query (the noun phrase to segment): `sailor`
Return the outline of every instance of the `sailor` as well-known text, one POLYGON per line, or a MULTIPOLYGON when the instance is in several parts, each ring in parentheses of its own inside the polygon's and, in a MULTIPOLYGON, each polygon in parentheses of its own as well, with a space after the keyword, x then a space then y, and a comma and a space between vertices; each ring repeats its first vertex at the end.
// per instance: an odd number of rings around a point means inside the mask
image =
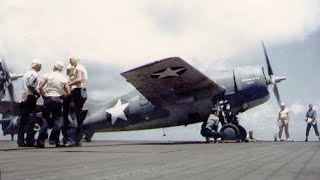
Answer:
MULTIPOLYGON (((63 125, 62 129, 63 139, 63 144, 66 145, 69 139, 70 142, 73 139, 70 139, 67 133, 67 131, 70 125, 72 128, 76 128, 75 125, 70 123, 69 118, 71 118, 70 113, 70 105, 72 102, 72 107, 74 110, 74 104, 72 100, 71 96, 69 96, 63 100, 63 125)), ((69 78, 68 83, 72 82, 74 79, 74 77, 75 67, 70 64, 67 66, 66 73, 69 78)), ((72 92, 75 87, 75 85, 71 85, 73 86, 70 86, 70 91, 72 92)), ((75 121, 76 123, 76 118, 75 121)), ((73 120, 72 122, 74 122, 73 120)))
POLYGON ((74 86, 74 88, 71 93, 73 104, 74 102, 74 108, 70 108, 70 116, 73 118, 69 118, 69 122, 70 124, 68 128, 68 139, 69 139, 66 145, 67 146, 81 146, 80 142, 82 135, 81 128, 83 121, 82 116, 81 118, 82 110, 83 106, 87 98, 87 93, 86 91, 88 76, 86 68, 81 64, 80 63, 80 59, 77 57, 71 57, 69 63, 70 61, 70 65, 75 67, 74 78, 69 84, 71 87, 74 86))
POLYGON ((17 143, 19 147, 33 147, 34 145, 34 138, 35 132, 33 128, 35 122, 36 104, 37 100, 40 96, 40 95, 37 88, 38 86, 38 73, 41 69, 42 66, 40 60, 36 59, 33 59, 31 65, 31 69, 24 74, 22 79, 23 83, 23 88, 21 106, 22 111, 21 112, 21 117, 19 126, 18 131, 18 136, 17 143), (26 140, 24 137, 24 133, 26 133, 26 140))
POLYGON ((280 108, 281 108, 279 112, 278 119, 277 123, 279 128, 278 136, 280 140, 281 141, 285 141, 282 138, 283 127, 285 130, 286 140, 289 141, 290 141, 289 136, 289 109, 286 108, 284 103, 281 103, 280 108))
POLYGON ((214 138, 214 142, 216 143, 217 139, 222 137, 222 135, 219 131, 218 133, 219 123, 219 109, 217 108, 212 108, 211 111, 212 115, 211 113, 207 120, 207 121, 204 122, 201 127, 201 135, 205 137, 208 144, 209 142, 210 144, 210 138, 214 138))
POLYGON ((60 147, 59 138, 60 132, 63 122, 60 117, 61 117, 62 99, 70 95, 70 89, 67 83, 68 81, 66 77, 61 73, 65 64, 61 61, 57 61, 54 65, 53 71, 44 75, 44 77, 39 86, 40 93, 44 100, 43 107, 44 105, 43 114, 43 123, 40 129, 37 143, 37 147, 44 148, 45 139, 47 138, 47 132, 48 128, 52 128, 52 131, 50 137, 55 143, 56 147, 60 147))
POLYGON ((317 114, 316 110, 313 109, 313 104, 309 104, 309 109, 306 113, 305 120, 307 122, 306 133, 306 137, 305 141, 307 142, 308 140, 309 132, 312 125, 313 127, 316 135, 319 139, 320 141, 319 133, 318 131, 316 118, 317 114))

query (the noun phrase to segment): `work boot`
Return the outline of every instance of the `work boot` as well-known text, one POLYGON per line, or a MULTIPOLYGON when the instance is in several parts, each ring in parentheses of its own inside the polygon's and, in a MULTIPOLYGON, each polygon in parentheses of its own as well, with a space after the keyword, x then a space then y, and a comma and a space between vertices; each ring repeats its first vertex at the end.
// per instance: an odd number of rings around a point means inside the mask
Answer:
POLYGON ((54 140, 49 140, 49 144, 51 145, 55 145, 56 144, 54 140))
POLYGON ((61 143, 56 143, 55 146, 57 148, 64 147, 64 145, 59 144, 61 143))
POLYGON ((18 147, 26 147, 26 145, 24 144, 18 144, 18 147))
POLYGON ((34 147, 40 148, 44 148, 45 147, 44 142, 45 141, 37 140, 36 146, 34 147))
POLYGON ((35 147, 35 145, 30 143, 29 143, 24 146, 26 147, 35 147))
POLYGON ((45 147, 44 144, 40 143, 37 143, 35 147, 38 148, 44 148, 45 147))
POLYGON ((74 143, 68 142, 65 144, 65 147, 74 147, 76 145, 74 143))

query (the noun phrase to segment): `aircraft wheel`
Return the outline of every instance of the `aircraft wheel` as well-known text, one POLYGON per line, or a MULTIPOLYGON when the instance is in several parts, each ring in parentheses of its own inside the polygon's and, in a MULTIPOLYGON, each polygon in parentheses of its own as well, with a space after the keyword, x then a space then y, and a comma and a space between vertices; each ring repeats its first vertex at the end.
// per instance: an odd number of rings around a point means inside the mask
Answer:
POLYGON ((241 125, 237 125, 238 130, 239 128, 239 134, 240 132, 239 136, 242 142, 246 142, 247 138, 247 133, 246 129, 242 126, 241 125))
POLYGON ((233 124, 227 124, 223 126, 220 131, 222 134, 222 140, 239 140, 240 132, 237 126, 233 124))

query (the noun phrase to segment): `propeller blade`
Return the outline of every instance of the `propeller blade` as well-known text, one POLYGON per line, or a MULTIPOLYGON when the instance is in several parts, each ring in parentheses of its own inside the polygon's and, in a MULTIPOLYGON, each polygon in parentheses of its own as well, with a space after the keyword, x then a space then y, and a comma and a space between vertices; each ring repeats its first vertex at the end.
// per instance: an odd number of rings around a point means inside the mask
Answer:
POLYGON ((281 100, 277 85, 275 83, 273 86, 273 90, 278 103, 279 107, 281 106, 281 100))
POLYGON ((273 71, 270 63, 266 49, 263 40, 262 42, 263 48, 266 61, 268 70, 268 75, 271 76, 273 75, 273 71))
POLYGON ((10 83, 7 88, 8 88, 9 93, 11 101, 12 102, 14 102, 14 89, 12 83, 10 83))
POLYGON ((0 56, 0 57, 2 61, 1 60, 2 65, 2 69, 6 76, 6 79, 8 82, 9 78, 8 66, 7 66, 5 58, 2 56, 0 56))

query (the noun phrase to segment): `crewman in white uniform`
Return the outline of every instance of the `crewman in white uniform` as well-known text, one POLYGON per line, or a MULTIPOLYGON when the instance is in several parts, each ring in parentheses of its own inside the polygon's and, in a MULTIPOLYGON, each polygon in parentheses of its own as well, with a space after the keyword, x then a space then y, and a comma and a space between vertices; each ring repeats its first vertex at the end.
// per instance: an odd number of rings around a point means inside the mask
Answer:
POLYGON ((34 138, 35 132, 33 129, 36 120, 35 116, 36 112, 36 104, 37 100, 40 96, 39 92, 38 91, 38 72, 41 70, 42 66, 40 60, 36 59, 34 59, 33 61, 32 59, 31 69, 25 73, 22 79, 23 83, 23 88, 21 106, 22 111, 21 112, 21 117, 18 130, 18 136, 17 143, 19 147, 33 147, 34 145, 34 138), (24 133, 26 133, 27 134, 26 139, 24 137, 24 133))
POLYGON ((281 103, 280 108, 281 106, 280 112, 279 110, 278 120, 277 125, 278 123, 279 131, 278 135, 280 140, 281 141, 285 141, 282 138, 283 127, 285 130, 286 140, 289 141, 290 141, 289 136, 289 109, 286 108, 284 103, 281 103))
MULTIPOLYGON (((73 139, 70 139, 67 132, 68 132, 69 126, 70 126, 73 128, 77 128, 72 124, 70 123, 69 118, 73 118, 70 116, 70 104, 72 105, 72 109, 71 110, 74 110, 74 103, 71 96, 69 96, 63 100, 63 125, 62 129, 63 139, 63 144, 66 145, 69 138, 69 142, 73 139)), ((70 64, 67 66, 66 73, 69 78, 68 83, 72 82, 74 79, 75 67, 70 64)), ((73 86, 70 86, 70 91, 72 92, 75 87, 75 85, 71 85, 73 86)), ((76 121, 76 117, 74 117, 75 119, 75 123, 76 121)), ((74 113, 73 113, 74 115, 76 114, 74 113)), ((69 144, 68 144, 69 146, 71 145, 69 144)))
POLYGON ((63 61, 57 61, 54 65, 53 71, 44 75, 44 77, 39 86, 40 93, 44 100, 43 123, 39 132, 39 135, 37 143, 37 147, 44 148, 45 139, 48 137, 47 132, 48 128, 53 128, 50 136, 54 143, 55 143, 56 147, 60 147, 59 137, 61 128, 63 124, 63 122, 60 117, 61 117, 61 111, 63 98, 69 97, 70 93, 70 88, 68 84, 68 80, 62 73, 64 65, 63 61))
POLYGON ((68 141, 66 145, 67 146, 81 146, 80 142, 81 138, 81 129, 84 118, 82 116, 82 109, 85 102, 87 98, 87 91, 86 87, 87 87, 88 74, 86 68, 81 64, 80 63, 80 59, 77 57, 71 57, 69 63, 70 61, 70 65, 75 67, 74 78, 69 84, 69 86, 74 86, 74 88, 71 93, 72 99, 74 103, 74 109, 73 111, 71 107, 70 109, 71 117, 73 117, 74 118, 69 118, 68 137, 68 141))

